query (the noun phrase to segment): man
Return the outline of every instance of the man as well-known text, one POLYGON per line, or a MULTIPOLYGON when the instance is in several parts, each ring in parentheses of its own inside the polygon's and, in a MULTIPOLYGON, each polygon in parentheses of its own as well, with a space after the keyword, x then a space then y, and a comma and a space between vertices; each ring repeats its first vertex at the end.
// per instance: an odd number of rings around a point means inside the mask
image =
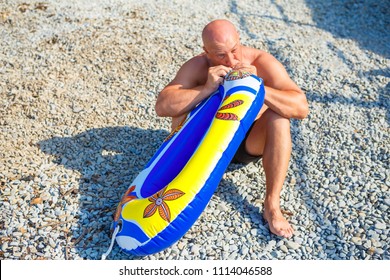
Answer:
POLYGON ((283 215, 280 208, 280 193, 286 176, 292 148, 292 143, 290 131, 290 118, 303 119, 308 115, 308 106, 305 94, 301 90, 291 79, 282 65, 270 54, 263 51, 241 45, 238 32, 232 23, 226 20, 215 20, 206 25, 202 33, 204 53, 194 57, 182 65, 176 76, 159 94, 155 107, 157 115, 164 117, 172 117, 172 129, 178 126, 188 113, 200 102, 212 94, 223 81, 226 74, 232 69, 244 69, 255 74, 263 79, 266 94, 264 104, 246 137, 235 155, 235 161, 246 163, 262 158, 266 179, 266 190, 263 217, 268 222, 270 231, 279 236, 290 238, 293 234, 293 229, 283 215))

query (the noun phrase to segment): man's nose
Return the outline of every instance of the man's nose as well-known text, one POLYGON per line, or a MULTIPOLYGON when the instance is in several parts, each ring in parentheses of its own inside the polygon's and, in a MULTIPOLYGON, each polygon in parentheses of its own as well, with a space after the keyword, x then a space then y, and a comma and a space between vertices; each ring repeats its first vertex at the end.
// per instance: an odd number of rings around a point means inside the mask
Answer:
POLYGON ((228 54, 226 58, 226 66, 230 67, 234 67, 237 61, 235 60, 237 59, 235 59, 233 54, 228 54))

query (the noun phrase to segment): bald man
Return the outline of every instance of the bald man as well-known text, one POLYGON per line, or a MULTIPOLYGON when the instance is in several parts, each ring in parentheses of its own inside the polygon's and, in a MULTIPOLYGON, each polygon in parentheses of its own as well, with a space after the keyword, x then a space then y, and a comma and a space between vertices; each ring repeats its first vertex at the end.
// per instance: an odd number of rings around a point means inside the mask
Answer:
POLYGON ((159 93, 155 107, 157 116, 172 117, 172 129, 176 128, 189 112, 199 103, 213 93, 223 81, 226 74, 233 69, 244 69, 255 74, 263 79, 266 94, 264 104, 251 128, 238 150, 233 161, 246 164, 261 158, 266 178, 266 191, 264 203, 263 216, 268 223, 271 232, 279 236, 288 238, 293 235, 293 229, 281 212, 280 203, 280 194, 286 177, 292 148, 292 143, 290 131, 290 118, 303 119, 308 115, 308 103, 305 95, 299 87, 292 81, 287 72, 280 62, 270 54, 264 51, 241 45, 238 31, 232 23, 226 20, 215 20, 206 25, 202 32, 203 48, 204 52, 192 58, 183 64, 172 81, 159 93))

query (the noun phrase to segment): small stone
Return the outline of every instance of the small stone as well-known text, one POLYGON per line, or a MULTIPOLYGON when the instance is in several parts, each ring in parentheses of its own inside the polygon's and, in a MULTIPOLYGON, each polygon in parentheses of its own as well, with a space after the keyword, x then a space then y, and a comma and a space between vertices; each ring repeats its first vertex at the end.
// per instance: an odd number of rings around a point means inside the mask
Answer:
POLYGON ((33 246, 31 246, 29 247, 30 253, 34 254, 37 253, 37 249, 33 246))
POLYGON ((361 245, 362 243, 362 241, 360 237, 352 237, 351 240, 355 245, 361 245))
POLYGON ((22 256, 22 252, 14 252, 13 255, 14 257, 18 257, 18 258, 22 256))
POLYGON ((377 240, 372 240, 372 245, 377 248, 382 247, 382 243, 377 240))
POLYGON ((346 207, 346 205, 345 201, 341 200, 342 201, 339 201, 338 205, 341 209, 342 208, 346 207))
POLYGON ((270 247, 274 247, 275 246, 277 242, 274 240, 271 240, 271 242, 270 240, 268 244, 270 247))
POLYGON ((228 260, 236 260, 237 258, 237 253, 235 252, 233 252, 229 255, 228 260))
POLYGON ((234 252, 238 250, 238 249, 237 245, 233 244, 232 246, 231 244, 229 248, 231 252, 234 252))
POLYGON ((225 204, 221 203, 219 205, 218 203, 217 209, 222 212, 224 212, 228 211, 228 208, 225 204))
POLYGON ((287 240, 286 245, 289 249, 295 250, 299 248, 300 246, 301 245, 297 243, 292 241, 288 241, 287 240))
POLYGON ((281 245, 279 248, 285 253, 289 252, 288 251, 288 248, 284 245, 281 245))
POLYGON ((330 191, 334 192, 338 192, 340 188, 339 185, 332 185, 334 184, 330 185, 330 188, 329 186, 330 191))
POLYGON ((13 232, 12 236, 13 235, 15 237, 21 237, 22 235, 22 233, 20 232, 13 232))
POLYGON ((297 243, 301 245, 301 243, 302 245, 304 241, 303 238, 298 237, 294 237, 294 241, 297 243))
POLYGON ((53 248, 57 247, 56 246, 56 245, 55 241, 51 238, 49 238, 49 245, 53 248))
POLYGON ((380 255, 384 253, 384 250, 381 248, 375 248, 375 253, 380 255))
POLYGON ((371 247, 372 246, 372 242, 369 240, 367 240, 367 241, 363 243, 363 247, 367 249, 371 247))
POLYGON ((328 239, 326 240, 333 241, 337 239, 338 238, 334 235, 330 235, 326 237, 328 239))
POLYGON ((185 243, 183 242, 179 242, 177 245, 178 249, 181 251, 184 249, 185 245, 185 243))
POLYGON ((241 254, 244 256, 248 254, 249 250, 247 246, 243 246, 241 250, 241 254))
POLYGON ((196 244, 192 246, 191 251, 194 255, 198 255, 199 254, 200 246, 197 244, 196 244))
POLYGON ((188 255, 188 251, 186 250, 182 250, 180 255, 183 257, 187 257, 188 255))
POLYGON ((386 229, 386 225, 387 224, 378 222, 375 224, 375 228, 381 230, 385 230, 386 229))
POLYGON ((32 206, 33 205, 40 204, 44 201, 43 200, 41 197, 35 197, 37 198, 33 198, 31 201, 32 206))
POLYGON ((75 113, 79 113, 83 111, 84 109, 82 107, 75 105, 72 107, 72 111, 75 113))
POLYGON ((4 242, 2 245, 2 247, 1 247, 3 252, 5 252, 8 248, 8 242, 4 242))

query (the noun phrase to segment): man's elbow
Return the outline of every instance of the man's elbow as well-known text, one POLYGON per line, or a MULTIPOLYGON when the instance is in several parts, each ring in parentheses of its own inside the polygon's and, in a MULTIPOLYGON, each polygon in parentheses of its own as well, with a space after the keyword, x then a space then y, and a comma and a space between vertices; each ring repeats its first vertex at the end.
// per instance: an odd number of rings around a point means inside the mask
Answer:
POLYGON ((165 91, 163 90, 158 94, 157 99, 155 105, 155 111, 157 115, 157 116, 162 117, 166 117, 168 116, 167 112, 166 103, 166 98, 165 91))
POLYGON ((298 119, 302 119, 301 120, 306 118, 307 117, 309 113, 309 109, 308 106, 301 106, 303 107, 299 109, 298 113, 296 118, 298 119))
POLYGON ((302 91, 301 94, 299 102, 297 104, 295 111, 295 118, 298 119, 304 119, 308 116, 309 112, 309 108, 307 100, 305 95, 302 91))
POLYGON ((155 105, 155 111, 157 115, 157 116, 162 117, 167 117, 166 109, 165 111, 162 105, 160 101, 159 103, 158 99, 155 105))
POLYGON ((298 107, 296 112, 297 114, 296 118, 299 119, 304 119, 308 116, 309 112, 309 107, 306 98, 304 98, 300 103, 298 107))
POLYGON ((180 116, 180 114, 176 112, 175 108, 173 107, 168 103, 167 102, 160 99, 159 98, 156 102, 155 107, 155 111, 157 116, 162 117, 176 117, 180 116))

